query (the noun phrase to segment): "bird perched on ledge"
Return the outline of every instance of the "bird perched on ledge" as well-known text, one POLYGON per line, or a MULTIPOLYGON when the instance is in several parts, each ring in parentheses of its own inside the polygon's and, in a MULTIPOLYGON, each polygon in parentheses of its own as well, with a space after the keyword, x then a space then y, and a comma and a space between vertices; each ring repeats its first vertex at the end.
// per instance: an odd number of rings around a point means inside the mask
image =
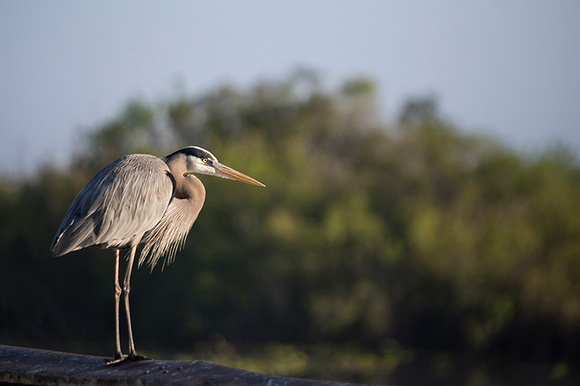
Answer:
POLYGON ((258 181, 218 162, 217 158, 207 150, 193 145, 179 150, 161 159, 153 155, 139 154, 127 155, 111 163, 98 172, 78 194, 68 211, 51 245, 52 255, 59 256, 93 245, 115 250, 115 311, 116 347, 115 358, 107 364, 118 364, 128 360, 145 359, 136 353, 132 333, 129 300, 131 274, 137 248, 140 243, 145 244, 139 259, 139 266, 146 262, 153 268, 163 255, 167 264, 173 260, 177 250, 181 248, 205 201, 205 187, 193 173, 210 175, 239 181, 258 186, 266 186, 258 181), (123 299, 128 328, 129 352, 127 356, 122 353, 120 341, 119 312, 121 295, 123 299), (119 250, 129 248, 128 262, 122 287, 119 282, 119 250))

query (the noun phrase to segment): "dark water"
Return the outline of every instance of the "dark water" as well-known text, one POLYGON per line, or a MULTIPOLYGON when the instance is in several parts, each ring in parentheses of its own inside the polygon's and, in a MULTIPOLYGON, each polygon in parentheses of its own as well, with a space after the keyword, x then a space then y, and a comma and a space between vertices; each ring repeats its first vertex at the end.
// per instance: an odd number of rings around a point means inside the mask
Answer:
POLYGON ((400 365, 392 373, 379 375, 373 379, 369 378, 360 381, 382 384, 397 385, 471 385, 475 386, 484 385, 580 385, 580 379, 579 364, 566 361, 553 363, 509 361, 496 359, 490 360, 480 360, 476 361, 464 358, 448 359, 441 356, 428 358, 422 358, 416 361, 400 365))
MULTIPOLYGON (((580 360, 574 360, 547 362, 521 361, 499 357, 474 357, 470 354, 464 354, 452 352, 426 352, 393 346, 380 352, 374 352, 351 346, 327 345, 301 346, 285 344, 275 344, 247 349, 236 347, 224 341, 222 346, 195 352, 196 357, 235 367, 256 371, 289 376, 329 381, 368 384, 393 385, 462 385, 471 386, 500 385, 580 385, 580 360)), ((175 359, 187 359, 183 357, 175 359)))

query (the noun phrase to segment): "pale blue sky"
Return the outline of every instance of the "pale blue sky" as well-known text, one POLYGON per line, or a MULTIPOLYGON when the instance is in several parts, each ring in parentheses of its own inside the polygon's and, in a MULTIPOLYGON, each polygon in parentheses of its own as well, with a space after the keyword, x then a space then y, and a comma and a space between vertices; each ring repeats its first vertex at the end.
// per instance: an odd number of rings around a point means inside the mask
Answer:
POLYGON ((137 95, 153 102, 172 94, 176 82, 183 82, 186 92, 194 96, 226 82, 245 88, 260 79, 280 80, 299 66, 319 71, 327 88, 336 87, 342 80, 363 74, 377 80, 385 119, 394 119, 407 97, 437 94, 444 114, 466 130, 488 132, 521 149, 538 149, 558 139, 580 154, 580 1, 337 1, 94 1, 30 1, 0 0, 0 172, 14 174, 31 171, 44 160, 66 163, 81 138, 80 132, 116 115, 128 99, 137 95))

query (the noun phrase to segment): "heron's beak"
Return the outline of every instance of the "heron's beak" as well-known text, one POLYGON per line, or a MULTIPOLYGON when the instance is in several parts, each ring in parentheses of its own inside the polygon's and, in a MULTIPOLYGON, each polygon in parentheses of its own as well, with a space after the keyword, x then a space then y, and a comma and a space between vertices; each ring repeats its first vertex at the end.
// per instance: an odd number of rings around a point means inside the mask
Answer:
POLYGON ((265 185, 258 181, 244 174, 229 167, 214 161, 213 166, 217 175, 221 177, 242 182, 258 186, 265 187, 265 185))

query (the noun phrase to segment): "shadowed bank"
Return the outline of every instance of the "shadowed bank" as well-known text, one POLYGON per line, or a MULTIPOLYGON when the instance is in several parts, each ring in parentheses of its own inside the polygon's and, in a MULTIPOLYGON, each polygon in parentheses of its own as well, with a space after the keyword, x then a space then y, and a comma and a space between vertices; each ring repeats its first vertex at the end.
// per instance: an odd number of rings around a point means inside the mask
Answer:
POLYGON ((106 362, 108 358, 0 345, 0 382, 6 383, 39 385, 48 384, 86 384, 101 385, 105 384, 146 385, 164 384, 181 385, 266 385, 309 386, 340 385, 337 383, 325 382, 258 373, 198 360, 192 361, 145 360, 137 361, 129 361, 116 366, 108 366, 106 362))

